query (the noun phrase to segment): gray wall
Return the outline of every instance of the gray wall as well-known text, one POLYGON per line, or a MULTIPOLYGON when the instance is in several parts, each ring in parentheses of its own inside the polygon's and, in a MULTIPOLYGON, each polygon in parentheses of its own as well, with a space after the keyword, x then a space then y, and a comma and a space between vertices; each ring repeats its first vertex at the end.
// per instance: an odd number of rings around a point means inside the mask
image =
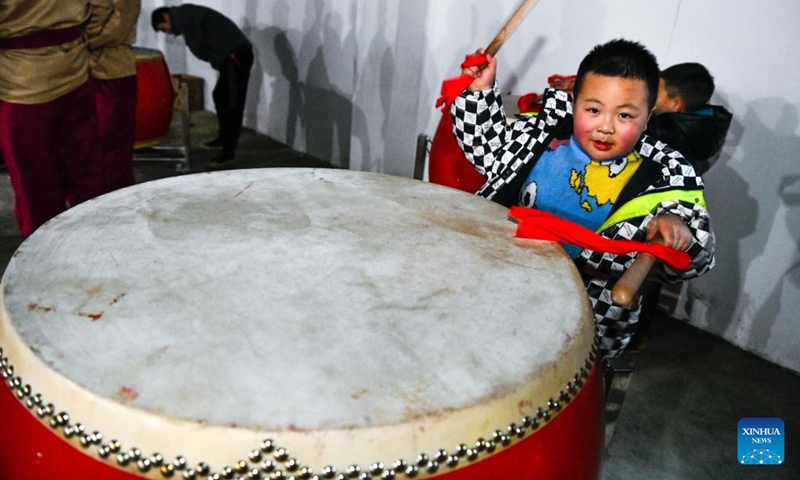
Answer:
MULTIPOLYGON (((718 88, 712 101, 724 105, 736 115, 724 151, 706 177, 708 202, 718 239, 717 266, 713 272, 684 286, 676 315, 783 366, 800 372, 800 322, 795 320, 800 309, 800 182, 798 121, 800 65, 793 47, 800 42, 800 3, 795 0, 767 0, 760 2, 713 0, 543 0, 499 54, 499 81, 504 92, 519 94, 542 90, 550 73, 573 74, 581 58, 595 44, 621 36, 645 42, 665 66, 684 61, 704 62, 715 76, 718 88)), ((343 0, 195 1, 229 14, 251 36, 256 46, 256 60, 247 110, 247 125, 288 144, 351 169, 412 176, 416 135, 434 132, 440 115, 433 107, 442 79, 457 74, 464 54, 488 43, 519 4, 518 0, 484 2, 457 0, 393 0, 371 1, 343 0)), ((144 0, 139 44, 165 50, 171 70, 204 76, 213 86, 214 71, 186 54, 180 40, 165 40, 149 31, 149 12, 165 2, 144 0)), ((206 103, 212 106, 208 89, 206 103)))

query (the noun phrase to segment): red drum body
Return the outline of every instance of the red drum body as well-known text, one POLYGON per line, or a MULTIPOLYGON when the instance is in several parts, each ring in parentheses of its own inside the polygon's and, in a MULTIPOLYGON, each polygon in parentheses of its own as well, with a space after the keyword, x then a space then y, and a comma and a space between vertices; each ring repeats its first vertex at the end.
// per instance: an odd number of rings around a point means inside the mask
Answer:
MULTIPOLYGON (((544 426, 521 440, 510 437, 515 444, 484 460, 436 477, 442 480, 524 479, 595 479, 599 477, 602 454, 604 421, 602 384, 599 366, 594 367, 578 395, 544 426)), ((67 478, 74 480, 131 480, 144 478, 137 475, 139 460, 130 459, 137 467, 124 471, 94 457, 80 444, 83 434, 75 434, 76 440, 68 443, 36 419, 36 410, 45 406, 37 406, 29 411, 19 402, 10 389, 2 388, 0 392, 0 411, 4 412, 4 426, 6 433, 0 442, 2 448, 0 472, 6 478, 46 479, 67 478)), ((157 471, 172 472, 181 471, 161 465, 157 471)), ((253 478, 271 478, 266 470, 260 469, 263 476, 253 478)), ((130 452, 109 452, 111 458, 130 452)), ((394 478, 406 478, 399 470, 394 478)))
POLYGON ((6 387, 0 387, 4 432, 0 439, 0 478, 115 480, 151 479, 286 478, 596 479, 599 475, 603 436, 602 375, 596 366, 593 315, 580 278, 563 250, 554 243, 516 239, 504 207, 474 195, 409 179, 359 172, 291 168, 216 172, 143 183, 77 206, 47 223, 24 242, 9 264, 0 287, 0 365, 6 387))
POLYGON ((440 121, 432 142, 429 158, 429 178, 430 182, 474 193, 486 183, 486 179, 482 176, 466 158, 460 147, 453 133, 452 119, 450 113, 445 113, 440 121))
POLYGON ((168 132, 172 119, 174 91, 169 70, 162 53, 158 50, 139 47, 133 47, 137 65, 137 105, 135 115, 135 148, 141 148, 155 145, 168 132))
POLYGON ((49 421, 57 416, 45 412, 47 404, 34 405, 33 396, 23 396, 19 389, 0 388, 0 409, 3 413, 2 424, 5 432, 17 432, 13 435, 3 435, 0 439, 0 448, 4 449, 0 456, 0 478, 42 480, 60 478, 68 478, 76 480, 134 480, 143 478, 97 460, 88 451, 84 454, 80 442, 88 432, 73 434, 71 442, 65 435, 54 434, 54 430, 38 421, 37 411, 49 421), (18 396, 22 396, 24 402, 31 403, 31 408, 19 401, 18 396))

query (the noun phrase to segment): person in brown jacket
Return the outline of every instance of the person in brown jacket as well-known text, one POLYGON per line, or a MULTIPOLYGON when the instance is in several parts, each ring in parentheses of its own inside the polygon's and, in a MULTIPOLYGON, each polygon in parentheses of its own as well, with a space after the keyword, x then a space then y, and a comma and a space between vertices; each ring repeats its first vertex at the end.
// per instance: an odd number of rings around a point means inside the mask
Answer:
POLYGON ((5 160, 15 196, 14 211, 21 234, 26 238, 40 226, 69 207, 105 192, 96 146, 97 118, 92 87, 88 76, 89 56, 87 46, 82 37, 82 26, 90 17, 91 8, 87 0, 3 0, 0 4, 0 135, 0 155, 5 160))
POLYGON ((141 9, 141 0, 90 0, 92 13, 86 28, 89 40, 89 71, 94 90, 98 119, 98 138, 104 182, 107 192, 134 184, 133 153, 135 138, 135 114, 137 99, 136 61, 132 46, 136 39, 137 22, 141 9))

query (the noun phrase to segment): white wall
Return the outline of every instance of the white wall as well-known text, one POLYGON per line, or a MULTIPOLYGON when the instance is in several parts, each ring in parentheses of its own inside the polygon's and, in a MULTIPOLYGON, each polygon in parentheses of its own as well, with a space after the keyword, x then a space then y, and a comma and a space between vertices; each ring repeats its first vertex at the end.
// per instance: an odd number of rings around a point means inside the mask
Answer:
MULTIPOLYGON (((780 364, 800 371, 800 351, 797 341, 800 325, 797 321, 800 304, 800 255, 797 248, 800 235, 800 145, 798 126, 800 64, 791 60, 800 35, 796 27, 800 19, 800 3, 790 0, 774 0, 761 5, 753 5, 743 2, 735 8, 721 9, 717 18, 726 26, 727 38, 702 45, 701 51, 708 58, 714 58, 719 83, 730 82, 732 88, 723 88, 719 97, 731 106, 736 116, 733 131, 723 156, 706 177, 709 188, 708 198, 719 220, 716 224, 719 240, 719 269, 691 286, 690 297, 697 306, 689 311, 694 323, 780 364), (758 26, 745 35, 741 34, 743 18, 757 20, 758 26)), ((697 27, 687 20, 681 27, 690 30, 697 27)), ((693 46, 683 45, 683 50, 688 51, 693 46)))
MULTIPOLYGON (((498 56, 501 89, 516 94, 542 90, 550 73, 571 74, 591 46, 619 36, 642 41, 656 54, 662 66, 688 61, 703 62, 716 77, 717 91, 712 101, 726 106, 735 116, 724 150, 706 177, 708 202, 718 239, 717 266, 712 272, 685 287, 685 313, 690 322, 777 363, 800 372, 800 322, 795 321, 800 307, 800 207, 799 64, 793 47, 800 43, 800 2, 793 0, 744 1, 740 0, 542 0, 516 34, 508 40, 498 56)), ((456 74, 464 54, 488 43, 521 1, 407 0, 358 1, 352 0, 196 1, 228 15, 250 35, 257 49, 247 109, 247 125, 297 148, 355 170, 375 171, 407 176, 412 175, 416 136, 421 133, 433 134, 440 115, 433 107, 442 79, 456 74)), ((208 85, 206 102, 210 107, 214 71, 186 54, 179 40, 166 40, 149 30, 149 13, 155 5, 182 3, 144 0, 139 44, 165 50, 171 70, 205 76, 208 85)))

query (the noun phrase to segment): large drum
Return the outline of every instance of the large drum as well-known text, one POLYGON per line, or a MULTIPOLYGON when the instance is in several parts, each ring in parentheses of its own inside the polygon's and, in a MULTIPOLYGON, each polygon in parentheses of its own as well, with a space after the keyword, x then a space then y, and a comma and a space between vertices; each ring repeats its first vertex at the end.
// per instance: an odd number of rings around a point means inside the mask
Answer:
POLYGON ((602 386, 596 369, 594 327, 588 298, 572 262, 556 243, 517 239, 503 207, 477 196, 409 179, 341 170, 265 169, 218 172, 170 178, 120 190, 74 207, 39 229, 20 246, 3 275, 0 317, 0 358, 7 387, 0 387, 4 430, 0 438, 0 478, 129 480, 136 478, 299 478, 581 479, 598 477, 603 437, 602 386))
POLYGON ((135 148, 143 148, 155 145, 168 133, 172 118, 173 108, 174 90, 169 70, 162 53, 158 50, 141 47, 133 47, 137 68, 137 105, 135 115, 135 148))

